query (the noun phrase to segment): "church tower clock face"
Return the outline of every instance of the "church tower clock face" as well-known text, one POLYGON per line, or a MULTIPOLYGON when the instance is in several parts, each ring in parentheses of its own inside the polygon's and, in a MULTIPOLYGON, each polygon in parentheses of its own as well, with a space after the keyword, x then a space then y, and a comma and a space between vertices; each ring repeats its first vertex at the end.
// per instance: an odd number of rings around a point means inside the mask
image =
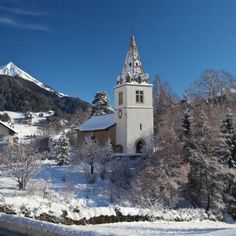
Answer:
POLYGON ((120 120, 122 117, 122 110, 120 108, 118 111, 118 116, 120 120))

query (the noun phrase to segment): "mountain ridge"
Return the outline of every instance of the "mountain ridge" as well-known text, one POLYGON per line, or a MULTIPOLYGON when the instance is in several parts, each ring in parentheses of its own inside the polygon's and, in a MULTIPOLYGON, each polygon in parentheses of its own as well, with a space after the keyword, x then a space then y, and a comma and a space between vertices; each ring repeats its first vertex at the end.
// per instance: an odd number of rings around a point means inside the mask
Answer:
POLYGON ((26 72, 17 67, 14 63, 10 62, 6 66, 0 67, 0 110, 8 110, 25 112, 28 111, 34 111, 36 112, 41 111, 54 110, 60 114, 75 114, 79 112, 86 115, 90 110, 91 105, 87 102, 82 100, 82 99, 64 95, 58 92, 49 86, 43 83, 31 76, 26 72))
POLYGON ((13 77, 19 76, 20 77, 23 79, 30 81, 43 88, 49 91, 53 92, 59 96, 67 96, 61 93, 60 93, 53 89, 49 86, 36 79, 23 70, 18 67, 11 61, 9 63, 4 66, 0 67, 0 75, 7 75, 13 77))

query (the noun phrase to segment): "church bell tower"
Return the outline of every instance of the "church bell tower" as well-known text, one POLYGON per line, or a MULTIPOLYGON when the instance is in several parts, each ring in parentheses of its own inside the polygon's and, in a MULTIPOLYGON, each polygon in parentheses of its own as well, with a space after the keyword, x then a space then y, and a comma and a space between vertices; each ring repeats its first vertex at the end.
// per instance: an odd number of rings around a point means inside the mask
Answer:
POLYGON ((116 132, 116 142, 117 152, 132 153, 141 153, 147 151, 147 149, 151 149, 153 145, 153 106, 152 95, 153 85, 149 81, 149 76, 144 71, 134 36, 131 36, 129 47, 123 68, 122 73, 118 76, 116 86, 114 87, 115 97, 115 110, 116 132))

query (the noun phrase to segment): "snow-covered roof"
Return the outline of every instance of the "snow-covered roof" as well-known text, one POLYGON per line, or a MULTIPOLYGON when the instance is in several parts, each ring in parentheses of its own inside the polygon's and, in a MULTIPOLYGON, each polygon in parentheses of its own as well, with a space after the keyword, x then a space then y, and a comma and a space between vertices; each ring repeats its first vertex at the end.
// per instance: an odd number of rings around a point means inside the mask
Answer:
POLYGON ((5 123, 1 121, 0 122, 1 126, 2 125, 13 132, 14 133, 16 134, 17 132, 15 130, 5 123))
POLYGON ((93 116, 81 125, 76 128, 76 130, 83 131, 89 131, 104 130, 116 124, 115 119, 115 114, 113 113, 111 114, 109 114, 97 116, 93 116))

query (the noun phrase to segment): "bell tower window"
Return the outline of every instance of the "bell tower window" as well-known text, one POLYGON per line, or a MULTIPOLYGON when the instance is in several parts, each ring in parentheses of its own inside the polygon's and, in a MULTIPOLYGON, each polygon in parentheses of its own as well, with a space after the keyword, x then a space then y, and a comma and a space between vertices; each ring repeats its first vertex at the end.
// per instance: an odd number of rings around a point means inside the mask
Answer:
POLYGON ((123 103, 123 92, 119 92, 118 95, 118 105, 122 105, 123 103))
POLYGON ((140 90, 136 90, 136 103, 144 103, 144 92, 140 90))

